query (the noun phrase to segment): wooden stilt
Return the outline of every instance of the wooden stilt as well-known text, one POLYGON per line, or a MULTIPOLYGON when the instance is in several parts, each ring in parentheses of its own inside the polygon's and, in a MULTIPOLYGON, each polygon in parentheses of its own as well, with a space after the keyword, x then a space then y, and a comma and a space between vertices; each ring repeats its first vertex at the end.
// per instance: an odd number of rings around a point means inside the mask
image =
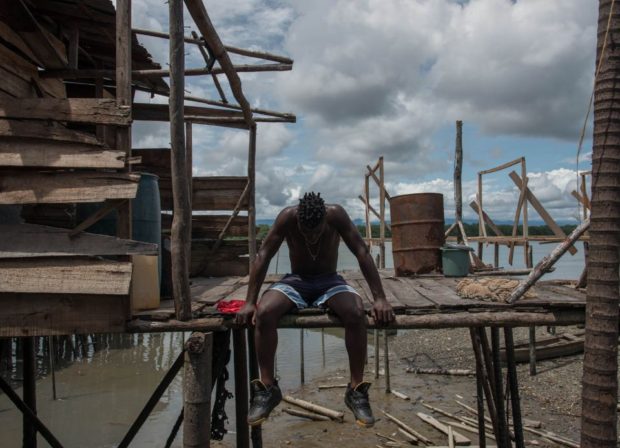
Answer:
POLYGON ((388 334, 387 330, 383 330, 384 340, 384 361, 385 383, 385 389, 386 393, 390 393, 391 389, 390 378, 389 352, 388 334))
POLYGON ((185 344, 184 393, 184 415, 183 448, 208 448, 210 444, 212 375, 213 333, 196 333, 192 334, 185 344))
POLYGON ((236 444, 237 448, 249 448, 249 428, 247 423, 248 411, 248 372, 246 342, 245 329, 234 329, 233 334, 234 366, 235 370, 235 400, 236 422, 236 444))
POLYGON ((49 356, 50 370, 52 378, 52 384, 53 400, 57 399, 56 379, 55 374, 55 363, 56 353, 54 339, 55 336, 48 336, 49 344, 49 356))
MULTIPOLYGON (((34 337, 27 337, 22 339, 23 381, 23 401, 36 416, 37 411, 36 400, 36 372, 35 345, 34 337)), ((23 414, 23 446, 26 448, 36 448, 37 444, 37 432, 36 427, 30 418, 23 414)))
POLYGON ((374 330, 374 344, 375 366, 375 371, 374 375, 375 379, 379 379, 379 367, 380 363, 379 358, 379 330, 375 329, 374 330))
MULTIPOLYGON (((462 162, 463 158, 462 135, 462 121, 456 121, 456 132, 455 155, 454 178, 455 216, 455 224, 462 221, 462 162)), ((463 236, 457 232, 457 242, 462 245, 463 242, 463 236)))
POLYGON ((304 352, 304 330, 302 327, 300 330, 300 381, 302 385, 305 383, 305 373, 304 352))
POLYGON ((483 346, 480 335, 485 329, 470 328, 470 334, 476 362, 477 376, 480 380, 483 390, 487 400, 487 404, 492 425, 495 433, 497 433, 497 415, 495 397, 489 375, 485 365, 484 347, 483 346))
POLYGON ((173 220, 171 230, 171 248, 173 292, 176 313, 179 320, 189 320, 191 316, 191 297, 189 279, 189 269, 190 261, 186 253, 191 241, 191 212, 185 141, 184 108, 184 77, 183 0, 169 0, 170 26, 170 91, 169 108, 171 143, 171 177, 173 196, 173 220))
POLYGON ((491 339, 494 373, 494 378, 496 393, 496 404, 498 428, 498 432, 496 435, 496 439, 499 448, 510 448, 510 442, 508 436, 508 427, 506 418, 506 414, 504 406, 504 396, 501 365, 500 354, 500 339, 499 328, 495 327, 491 327, 491 339))
POLYGON ((481 365, 478 361, 478 359, 476 356, 476 382, 477 390, 476 394, 477 402, 478 424, 479 446, 481 448, 486 448, 486 431, 484 413, 484 401, 483 378, 483 369, 481 365))
MULTIPOLYGON (((250 328, 247 333, 248 349, 249 366, 250 378, 253 379, 259 378, 259 369, 255 346, 254 332, 250 328)), ((262 426, 258 425, 251 427, 251 440, 253 448, 262 448, 262 426)), ((250 399, 253 399, 253 394, 250 390, 250 399)))
POLYGON ((529 329, 529 368, 530 376, 535 376, 537 372, 536 371, 536 326, 530 326, 529 329))
POLYGON ((511 327, 504 327, 504 333, 507 369, 508 371, 508 379, 512 408, 512 412, 513 430, 515 439, 516 448, 524 448, 525 446, 523 432, 523 428, 520 404, 520 399, 516 366, 514 351, 514 344, 513 331, 511 327))

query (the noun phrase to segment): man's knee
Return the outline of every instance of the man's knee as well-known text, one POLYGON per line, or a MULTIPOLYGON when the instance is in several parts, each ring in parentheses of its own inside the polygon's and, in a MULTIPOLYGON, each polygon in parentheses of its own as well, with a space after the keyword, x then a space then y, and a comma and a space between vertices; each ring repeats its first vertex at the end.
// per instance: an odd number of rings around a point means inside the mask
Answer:
POLYGON ((346 305, 344 306, 339 314, 339 316, 344 326, 363 326, 366 322, 365 317, 366 317, 364 308, 358 296, 354 294, 350 294, 350 297, 343 297, 341 298, 346 305))

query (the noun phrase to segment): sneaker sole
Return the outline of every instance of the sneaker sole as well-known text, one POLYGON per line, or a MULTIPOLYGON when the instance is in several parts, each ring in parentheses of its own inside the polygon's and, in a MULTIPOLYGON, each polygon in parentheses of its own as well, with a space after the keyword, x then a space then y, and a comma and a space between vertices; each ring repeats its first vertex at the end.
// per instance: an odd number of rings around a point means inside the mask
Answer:
MULTIPOLYGON (((371 423, 365 422, 361 420, 356 419, 355 421, 358 426, 365 428, 369 428, 373 427, 375 423, 374 421, 371 423)), ((353 410, 352 408, 349 404, 345 402, 346 405, 353 414, 353 410)))
POLYGON ((251 427, 259 426, 267 420, 268 416, 253 422, 248 422, 248 425, 251 427))

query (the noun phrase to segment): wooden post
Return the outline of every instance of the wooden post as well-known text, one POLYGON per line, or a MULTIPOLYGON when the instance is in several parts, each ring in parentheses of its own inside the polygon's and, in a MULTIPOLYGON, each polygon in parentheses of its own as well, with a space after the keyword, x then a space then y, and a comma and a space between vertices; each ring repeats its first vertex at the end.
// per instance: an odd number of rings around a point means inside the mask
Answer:
MULTIPOLYGON (((132 47, 131 32, 131 0, 118 0, 116 4, 116 98, 117 106, 122 107, 130 107, 132 100, 131 78, 132 62, 132 58, 131 51, 132 47)), ((121 238, 131 239, 132 235, 132 229, 131 202, 129 201, 119 208, 119 214, 117 228, 117 236, 121 238)), ((125 127, 118 127, 116 134, 116 144, 118 149, 126 154, 128 159, 131 155, 131 126, 125 127)), ((127 170, 131 170, 129 164, 127 170)))
MULTIPOLYGON (((26 337, 22 339, 23 378, 23 401, 36 416, 37 411, 36 398, 36 363, 34 341, 34 337, 26 337)), ((23 418, 23 446, 26 448, 36 448, 37 444, 37 433, 36 426, 24 413, 23 418)))
POLYGON ((484 328, 470 328, 470 335, 476 361, 476 373, 481 379, 482 387, 487 400, 487 404, 493 428, 496 435, 498 431, 498 422, 495 397, 494 393, 494 384, 492 381, 492 366, 488 363, 490 360, 490 356, 487 356, 488 348, 483 344, 482 335, 486 335, 484 328))
POLYGON ((255 260, 257 248, 256 245, 256 220, 255 197, 255 171, 256 149, 257 125, 253 122, 250 127, 249 132, 248 172, 248 183, 249 187, 248 196, 248 227, 249 259, 250 265, 255 260))
POLYGON ((201 333, 197 332, 192 334, 185 344, 184 393, 184 415, 183 448, 208 448, 210 444, 212 373, 213 333, 201 333))
MULTIPOLYGON (((48 336, 49 346, 48 344, 49 352, 49 356, 50 368, 52 379, 52 392, 53 400, 57 399, 56 381, 55 372, 55 365, 56 353, 54 341, 55 336, 52 335, 48 336)), ((1 355, 0 358, 1 361, 1 355)))
POLYGON ((379 358, 379 330, 375 329, 374 330, 374 335, 373 333, 374 339, 374 343, 375 365, 375 376, 374 374, 375 379, 379 379, 379 367, 380 363, 379 358))
MULTIPOLYGON (((458 120, 456 123, 456 134, 455 157, 454 180, 455 215, 455 222, 462 222, 462 162, 463 158, 462 137, 462 121, 458 120)), ((463 244, 463 238, 459 231, 457 233, 457 241, 459 244, 463 244)))
POLYGON ((239 448, 249 448, 249 431, 247 422, 248 414, 248 377, 247 354, 245 329, 233 329, 233 336, 234 365, 235 373, 235 404, 236 426, 236 446, 239 448))
POLYGON ((189 229, 188 232, 190 236, 187 246, 187 257, 189 265, 191 265, 192 235, 193 195, 193 129, 192 122, 188 121, 185 124, 185 136, 186 158, 186 162, 187 166, 186 169, 188 180, 190 218, 188 224, 189 229))
POLYGON ((497 268, 499 267, 499 245, 500 244, 496 243, 494 245, 494 267, 497 268))
MULTIPOLYGON (((528 205, 527 194, 525 194, 523 204, 523 225, 522 230, 523 236, 525 240, 524 245, 524 258, 526 267, 531 268, 529 264, 529 255, 528 250, 529 246, 528 241, 529 232, 528 227, 528 205)), ((522 179, 526 187, 528 182, 527 175, 525 158, 522 157, 521 162, 521 167, 522 179)))
MULTIPOLYGON (((484 413, 484 398, 483 375, 483 369, 479 361, 479 357, 476 355, 476 397, 477 403, 479 446, 481 448, 486 448, 486 425, 484 413)), ((473 338, 471 342, 474 342, 473 338)))
POLYGON ((366 203, 365 209, 366 231, 367 244, 370 250, 372 244, 371 240, 372 236, 370 218, 370 193, 369 178, 369 174, 365 174, 365 205, 366 203))
POLYGON ((537 372, 536 371, 536 331, 535 333, 536 327, 531 325, 529 328, 529 370, 530 376, 535 376, 537 372))
POLYGON ((386 198, 385 191, 385 186, 384 179, 385 181, 384 168, 384 159, 382 155, 379 160, 380 180, 379 188, 380 196, 380 237, 381 241, 380 248, 380 263, 379 267, 385 270, 385 229, 386 225, 385 220, 385 202, 386 198))
POLYGON ((191 320, 191 296, 189 280, 189 273, 190 261, 187 256, 187 251, 191 238, 191 214, 184 129, 184 49, 183 0, 169 0, 170 24, 170 90, 169 107, 171 142, 171 180, 173 195, 173 220, 171 230, 171 252, 173 293, 176 315, 179 320, 191 320))

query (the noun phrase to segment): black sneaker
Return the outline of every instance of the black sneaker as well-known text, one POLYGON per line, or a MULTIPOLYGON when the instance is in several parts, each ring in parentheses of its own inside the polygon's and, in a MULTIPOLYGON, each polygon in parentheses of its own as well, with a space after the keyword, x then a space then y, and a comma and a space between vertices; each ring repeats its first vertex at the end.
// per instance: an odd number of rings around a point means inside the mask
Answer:
POLYGON ((277 382, 270 386, 267 386, 258 379, 254 379, 250 384, 253 396, 250 408, 248 414, 248 424, 251 426, 256 426, 262 424, 268 417, 271 411, 279 404, 282 399, 282 394, 277 382))
POLYGON ((353 389, 350 384, 347 386, 347 390, 345 394, 345 403, 347 406, 353 413, 356 419, 357 424, 363 427, 369 428, 374 425, 375 421, 369 402, 368 391, 371 384, 367 382, 362 382, 353 389))

